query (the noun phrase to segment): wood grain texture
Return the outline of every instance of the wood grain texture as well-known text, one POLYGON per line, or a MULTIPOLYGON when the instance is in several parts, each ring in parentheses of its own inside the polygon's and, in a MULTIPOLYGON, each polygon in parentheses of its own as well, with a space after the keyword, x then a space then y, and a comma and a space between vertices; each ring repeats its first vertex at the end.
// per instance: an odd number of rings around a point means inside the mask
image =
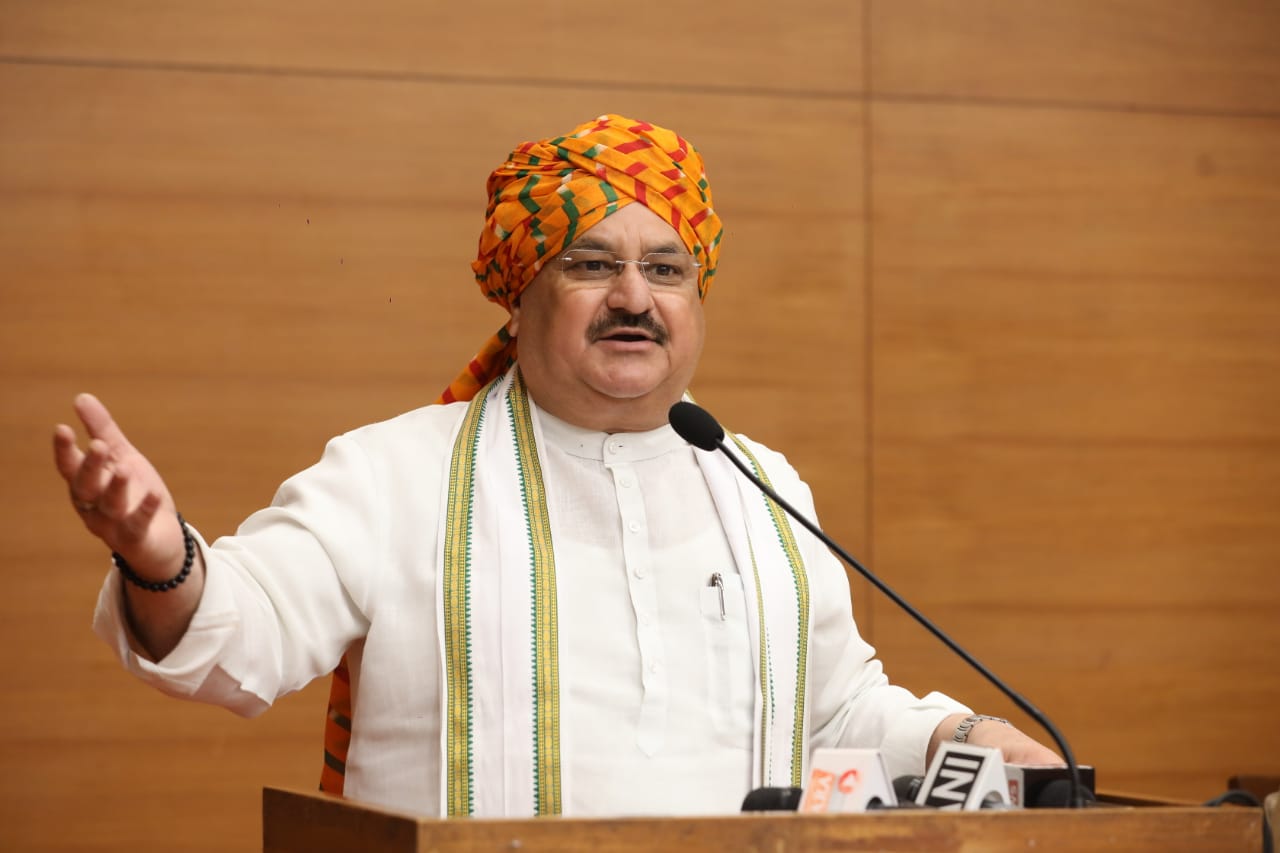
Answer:
POLYGON ((755 0, 729 7, 656 0, 642 9, 604 13, 574 3, 552 2, 537 6, 501 0, 474 7, 406 0, 371 0, 356 7, 341 0, 260 3, 249 0, 216 0, 203 4, 177 4, 156 0, 49 0, 39 3, 0 0, 0 55, 52 60, 177 64, 238 68, 246 72, 303 72, 321 75, 415 76, 528 83, 545 87, 552 103, 560 86, 596 86, 618 91, 682 90, 705 93, 713 89, 781 91, 852 92, 861 91, 863 0, 799 0, 785 5, 755 0))
POLYGON ((1148 110, 1179 109, 1215 112, 1280 113, 1280 9, 1270 0, 1076 0, 1064 3, 1030 4, 1012 0, 978 0, 961 4, 940 0, 883 0, 870 5, 870 87, 876 95, 1055 102, 1148 110))
POLYGON ((477 87, 107 68, 0 65, 0 112, 11 131, 0 136, 0 256, 6 259, 0 306, 0 441, 10 475, 0 493, 0 508, 15 520, 0 544, 4 564, 40 568, 13 573, 0 617, 4 643, 22 649, 41 636, 38 652, 16 660, 2 690, 13 715, 6 755, 5 826, 21 849, 255 849, 259 835, 252 800, 263 781, 309 788, 318 777, 325 684, 316 685, 251 723, 215 709, 183 706, 129 681, 87 626, 108 561, 72 515, 49 456, 52 423, 69 418, 74 393, 94 390, 165 474, 187 517, 210 537, 229 532, 288 475, 314 462, 332 434, 429 402, 506 316, 481 298, 468 269, 482 220, 487 172, 519 141, 561 131, 609 109, 676 127, 704 150, 727 231, 723 269, 708 302, 710 341, 696 390, 726 423, 756 438, 789 447, 823 502, 846 509, 830 526, 856 541, 865 523, 865 482, 841 474, 864 458, 860 435, 840 433, 861 407, 861 336, 844 334, 839 311, 810 324, 820 305, 862 302, 860 162, 861 114, 859 106, 722 96, 710 115, 702 97, 620 91, 477 87), (837 262, 797 260, 775 250, 803 238, 838 248, 837 262), (815 328, 829 340, 822 353, 847 369, 837 380, 811 368, 815 328), (91 793, 83 821, 56 821, 57 804, 91 793), (176 798, 201 801, 197 812, 137 806, 176 798), (808 424, 805 443, 788 440, 793 419, 808 424), (833 384, 842 389, 834 406, 823 401, 833 384))
MULTIPOLYGON (((579 7, 447 6, 406 1, 178 5, 150 0, 0 0, 0 448, 7 474, 0 492, 9 593, 0 606, 0 640, 15 653, 0 698, 10 711, 0 823, 17 849, 257 850, 259 785, 314 786, 325 685, 312 687, 253 722, 171 701, 130 682, 87 628, 107 561, 76 523, 49 462, 49 433, 78 390, 98 391, 169 478, 187 515, 210 535, 229 532, 289 474, 315 461, 330 435, 428 402, 505 316, 478 298, 470 273, 488 171, 516 142, 561 131, 601 111, 636 115, 675 127, 703 149, 728 233, 719 281, 708 302, 709 345, 694 390, 727 426, 786 452, 813 487, 824 526, 1052 714, 1105 786, 1205 800, 1233 774, 1275 775, 1279 590, 1274 516, 1280 507, 1280 281, 1280 77, 1275 3, 1135 0, 1058 4, 810 1, 735 7, 658 3, 640 26, 587 21, 579 7), (168 807, 177 798, 200 803, 194 816, 168 807)), ((990 712, 1009 706, 857 582, 854 608, 894 677, 919 690, 942 689, 990 712)))
MULTIPOLYGON (((1272 658, 1280 640, 1275 514, 1280 505, 1280 296, 1280 249, 1269 236, 1280 230, 1280 123, 1261 120, 888 104, 875 106, 873 121, 873 385, 874 544, 878 566, 988 664, 1021 688, 1076 738, 1079 758, 1099 766, 1099 784, 1205 799, 1219 792, 1233 767, 1260 772, 1280 755, 1280 732, 1272 725, 1280 684, 1272 658), (1202 720, 1188 738, 1185 720, 1202 720)), ((955 663, 915 626, 875 605, 876 638, 895 675, 916 687, 943 685, 985 708, 1010 706, 955 663)))
POLYGON ((852 815, 762 813, 725 817, 588 819, 548 818, 513 820, 428 820, 315 795, 268 789, 263 794, 265 853, 340 853, 355 847, 375 853, 520 851, 613 851, 677 850, 692 853, 730 851, 925 850, 943 853, 993 853, 1043 849, 1064 853, 1101 851, 1230 853, 1256 851, 1262 825, 1261 810, 1170 807, 1134 808, 1105 807, 1088 811, 1052 810, 962 813, 923 810, 852 815))

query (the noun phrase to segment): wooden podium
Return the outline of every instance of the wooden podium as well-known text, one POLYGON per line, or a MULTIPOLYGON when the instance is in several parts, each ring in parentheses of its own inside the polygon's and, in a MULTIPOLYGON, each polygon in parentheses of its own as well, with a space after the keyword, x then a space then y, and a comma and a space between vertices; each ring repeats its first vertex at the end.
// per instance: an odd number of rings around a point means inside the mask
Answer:
POLYGON ((1108 803, 1086 810, 1026 810, 995 812, 894 811, 851 815, 805 815, 790 813, 762 813, 701 818, 644 818, 436 819, 395 812, 321 794, 265 788, 263 799, 264 853, 484 853, 597 853, 636 853, 640 851, 798 853, 810 851, 1057 851, 1147 853, 1210 851, 1217 853, 1259 853, 1262 843, 1261 809, 1232 807, 1139 806, 1108 803))

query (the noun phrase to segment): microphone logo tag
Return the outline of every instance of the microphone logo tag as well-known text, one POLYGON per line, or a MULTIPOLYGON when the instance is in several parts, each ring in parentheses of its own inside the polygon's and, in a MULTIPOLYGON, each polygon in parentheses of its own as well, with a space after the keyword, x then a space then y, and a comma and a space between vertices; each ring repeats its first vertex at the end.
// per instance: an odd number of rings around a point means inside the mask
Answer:
POLYGON ((917 799, 917 804, 947 810, 975 810, 1009 805, 1008 785, 1001 750, 946 742, 940 747, 929 770, 917 799))
POLYGON ((862 812, 872 808, 896 805, 897 803, 881 754, 875 749, 851 749, 822 748, 815 750, 811 762, 809 783, 805 789, 799 812, 836 813, 862 812))
POLYGON ((811 772, 810 783, 804 792, 804 796, 799 811, 823 813, 828 810, 833 786, 836 776, 832 773, 815 767, 811 772))
POLYGON ((943 758, 933 785, 929 790, 924 805, 942 808, 961 808, 971 793, 982 765, 982 760, 960 755, 947 754, 943 758))

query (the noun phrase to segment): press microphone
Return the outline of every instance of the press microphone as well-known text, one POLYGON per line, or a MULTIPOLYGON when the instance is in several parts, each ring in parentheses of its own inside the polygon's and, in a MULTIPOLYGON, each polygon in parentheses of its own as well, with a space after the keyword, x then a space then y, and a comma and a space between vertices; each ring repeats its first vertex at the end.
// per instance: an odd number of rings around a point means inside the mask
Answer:
MULTIPOLYGON (((1070 804, 1071 786, 1071 777, 1067 767, 1006 764, 1005 769, 1010 799, 1013 805, 1030 808, 1065 807, 1070 804)), ((1082 784, 1081 794, 1087 806, 1094 803, 1095 773, 1093 766, 1083 765, 1078 768, 1082 784)))
POLYGON ((905 775, 894 778, 892 785, 896 796, 900 802, 916 802, 925 777, 912 775, 905 775))
POLYGON ((899 803, 886 768, 883 757, 878 749, 856 748, 820 748, 815 750, 810 762, 809 780, 798 810, 807 813, 849 813, 898 807, 899 803))
MULTIPOLYGON (((1010 805, 1019 808, 1060 808, 1070 806, 1071 784, 1070 770, 1066 767, 1006 764, 1005 769, 1010 805)), ((895 778, 892 784, 899 803, 917 803, 925 777, 917 775, 904 775, 895 778)), ((1083 786, 1082 795, 1086 804, 1095 803, 1094 788, 1094 768, 1086 765, 1079 767, 1083 786)))
POLYGON ((918 804, 939 809, 969 811, 991 809, 1012 808, 1002 754, 999 749, 949 742, 940 745, 916 798, 918 804))
POLYGON ((950 649, 959 656, 1048 732, 1061 752, 1069 770, 1071 787, 1068 806, 1079 808, 1085 804, 1079 769, 1072 752, 1064 737, 1045 714, 1007 684, 861 563, 754 474, 724 443, 724 430, 711 414, 692 402, 680 400, 669 409, 669 422, 677 434, 694 447, 707 451, 720 450, 744 476, 794 519, 950 649))
POLYGON ((751 790, 745 797, 741 807, 741 812, 770 811, 796 811, 800 803, 803 790, 798 787, 762 787, 751 790))

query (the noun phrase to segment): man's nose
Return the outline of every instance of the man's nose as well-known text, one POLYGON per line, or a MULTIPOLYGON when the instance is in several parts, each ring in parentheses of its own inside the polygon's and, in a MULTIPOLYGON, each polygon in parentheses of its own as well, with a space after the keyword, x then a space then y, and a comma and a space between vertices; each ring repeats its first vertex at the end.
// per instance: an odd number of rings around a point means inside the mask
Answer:
POLYGON ((624 311, 636 315, 645 313, 653 307, 652 294, 647 280, 643 274, 641 266, 637 263, 621 263, 619 271, 612 280, 607 300, 608 308, 624 311))

